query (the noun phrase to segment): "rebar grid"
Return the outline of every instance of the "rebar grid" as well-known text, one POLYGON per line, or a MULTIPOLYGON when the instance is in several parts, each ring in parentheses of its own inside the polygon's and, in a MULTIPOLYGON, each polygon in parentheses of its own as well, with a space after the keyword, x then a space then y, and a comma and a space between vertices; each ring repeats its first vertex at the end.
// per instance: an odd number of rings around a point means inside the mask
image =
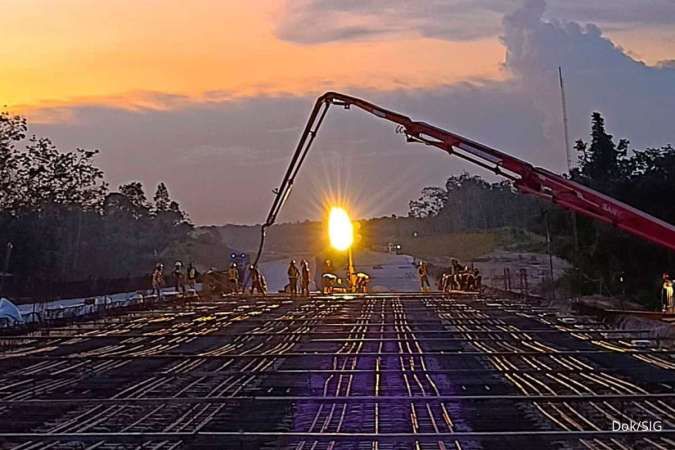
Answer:
POLYGON ((644 336, 645 330, 611 330, 586 318, 577 318, 576 327, 563 324, 551 310, 513 301, 420 294, 416 295, 339 296, 292 300, 285 298, 204 300, 184 305, 130 312, 113 319, 0 338, 0 380, 0 415, 6 419, 0 429, 2 448, 135 448, 141 442, 147 448, 220 448, 224 439, 247 448, 352 448, 360 442, 374 448, 487 448, 506 440, 514 447, 528 443, 544 449, 562 440, 585 448, 629 448, 634 445, 673 448, 675 407, 673 353, 656 348, 635 349, 631 340, 644 336), (610 420, 632 418, 660 419, 663 429, 612 433, 610 420), (639 382, 630 376, 636 370, 642 375, 639 382))

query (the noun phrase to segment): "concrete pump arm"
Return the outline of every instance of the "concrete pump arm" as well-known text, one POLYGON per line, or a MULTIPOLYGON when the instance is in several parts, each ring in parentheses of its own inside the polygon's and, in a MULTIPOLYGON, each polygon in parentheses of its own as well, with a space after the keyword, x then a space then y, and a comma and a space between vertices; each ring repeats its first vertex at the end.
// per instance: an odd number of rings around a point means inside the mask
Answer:
POLYGON ((515 188, 522 193, 534 195, 586 216, 615 226, 629 233, 675 251, 675 226, 592 189, 492 148, 423 122, 415 121, 406 116, 383 108, 358 98, 334 92, 327 92, 316 101, 280 187, 275 190, 275 198, 262 230, 262 236, 256 265, 263 245, 265 229, 275 223, 278 214, 289 195, 299 170, 331 105, 339 106, 349 109, 353 106, 397 125, 397 132, 404 134, 408 142, 432 146, 471 162, 513 181, 515 188))

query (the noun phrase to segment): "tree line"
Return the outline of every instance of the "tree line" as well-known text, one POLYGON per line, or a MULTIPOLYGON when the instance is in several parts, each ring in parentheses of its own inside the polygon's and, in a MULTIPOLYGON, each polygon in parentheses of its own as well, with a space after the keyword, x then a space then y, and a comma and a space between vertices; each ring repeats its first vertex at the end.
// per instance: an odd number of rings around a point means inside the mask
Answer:
MULTIPOLYGON (((661 274, 673 268, 673 253, 602 223, 565 211, 539 199, 517 193, 509 181, 490 183, 477 176, 462 174, 448 179, 444 187, 425 187, 420 197, 409 204, 409 215, 424 221, 440 232, 490 229, 508 226, 522 228, 545 236, 547 223, 552 236, 552 249, 555 254, 573 263, 575 268, 568 273, 563 283, 576 294, 600 293, 623 296, 653 305, 658 302, 658 290, 661 274), (575 243, 573 229, 576 220, 577 238, 575 243)), ((627 139, 616 140, 607 132, 602 114, 592 113, 590 141, 577 140, 574 147, 578 156, 578 164, 569 175, 571 179, 633 206, 669 223, 675 223, 675 151, 671 145, 643 150, 632 149, 627 139)))
POLYGON ((0 256, 14 277, 29 277, 37 279, 67 281, 91 278, 115 278, 141 275, 148 273, 157 259, 171 257, 178 244, 187 240, 193 227, 188 216, 176 201, 172 200, 165 183, 159 183, 152 199, 148 199, 140 182, 133 182, 119 186, 118 190, 112 191, 104 179, 104 172, 94 164, 98 150, 78 148, 72 151, 60 151, 50 139, 30 134, 27 120, 23 117, 2 112, 0 116, 0 256))

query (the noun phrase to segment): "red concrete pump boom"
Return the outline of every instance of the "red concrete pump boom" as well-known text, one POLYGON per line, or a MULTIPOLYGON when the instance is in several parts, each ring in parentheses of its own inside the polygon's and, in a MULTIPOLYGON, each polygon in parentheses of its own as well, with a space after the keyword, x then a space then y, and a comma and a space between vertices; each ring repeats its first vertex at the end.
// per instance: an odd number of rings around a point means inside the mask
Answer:
POLYGON ((341 106, 348 109, 353 106, 398 125, 397 131, 405 135, 408 141, 430 145, 469 161, 511 180, 518 191, 537 196, 589 217, 608 223, 637 236, 675 251, 675 226, 594 190, 497 150, 423 122, 413 121, 409 117, 385 109, 361 99, 329 91, 317 99, 281 185, 275 192, 276 196, 262 231, 260 250, 262 249, 266 228, 272 225, 290 192, 298 172, 315 138, 328 109, 332 105, 341 106))

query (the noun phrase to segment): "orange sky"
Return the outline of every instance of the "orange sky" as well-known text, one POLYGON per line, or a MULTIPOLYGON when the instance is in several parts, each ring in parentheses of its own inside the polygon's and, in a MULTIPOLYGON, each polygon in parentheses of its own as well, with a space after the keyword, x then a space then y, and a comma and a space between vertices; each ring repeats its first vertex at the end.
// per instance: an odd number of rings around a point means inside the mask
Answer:
MULTIPOLYGON (((0 103, 13 109, 28 110, 45 105, 90 102, 112 103, 124 107, 144 106, 141 92, 156 92, 200 98, 208 91, 220 91, 219 97, 285 92, 296 93, 316 92, 350 86, 381 89, 400 87, 430 87, 478 78, 503 78, 504 49, 496 36, 478 40, 454 42, 411 35, 368 41, 302 45, 282 41, 274 35, 275 25, 286 10, 282 2, 270 0, 242 1, 202 1, 188 2, 173 0, 117 1, 69 0, 3 0, 0 11, 3 17, 3 37, 0 41, 0 54, 3 66, 0 72, 0 103)), ((608 33, 622 45, 649 63, 671 56, 667 40, 673 38, 673 31, 655 29, 648 33, 629 31, 608 33)))
POLYGON ((94 97, 116 97, 107 101, 124 104, 140 90, 200 97, 206 91, 223 91, 236 95, 283 92, 311 92, 351 85, 379 88, 433 86, 475 77, 494 78, 499 76, 504 51, 496 38, 460 43, 411 36, 386 41, 341 43, 306 46, 283 42, 274 36, 274 17, 282 12, 281 7, 272 1, 240 2, 197 2, 187 9, 181 1, 111 2, 84 1, 5 0, 5 28, 0 45, 4 68, 0 75, 0 96, 4 104, 34 107, 41 104, 85 101, 94 97))
MULTIPOLYGON (((440 125, 456 129, 482 142, 501 146, 520 157, 552 169, 560 168, 561 154, 540 150, 559 148, 559 134, 548 122, 548 113, 559 109, 557 94, 549 105, 538 92, 533 96, 505 89, 510 83, 476 83, 479 88, 451 85, 464 81, 505 79, 511 75, 503 68, 505 49, 498 37, 500 13, 463 16, 450 7, 451 22, 443 15, 433 17, 447 32, 484 25, 488 37, 459 41, 421 36, 428 22, 394 14, 394 26, 366 40, 303 44, 279 38, 279 25, 302 26, 306 21, 288 21, 288 3, 282 0, 0 0, 0 107, 28 115, 34 130, 54 139, 62 149, 80 146, 103 149, 98 160, 112 186, 137 179, 152 187, 159 181, 167 182, 176 198, 187 206, 197 223, 252 222, 261 220, 261 209, 250 202, 212 205, 212 189, 227 191, 253 181, 251 194, 266 199, 295 140, 314 95, 327 89, 367 92, 370 98, 374 90, 416 89, 425 103, 424 110, 404 92, 387 92, 380 96, 384 104, 440 125), (162 109, 161 113, 139 114, 101 108, 67 108, 80 105, 110 105, 129 110, 162 109), (263 94, 311 94, 300 97, 285 96, 242 102, 222 102, 231 97, 254 97, 263 94), (215 110, 198 110, 207 101, 218 101, 215 110), (258 133, 260 122, 269 128, 269 133, 258 133), (248 121, 253 114, 261 120, 248 121)), ((669 89, 670 72, 655 70, 634 81, 607 75, 612 96, 596 84, 586 85, 581 71, 570 96, 570 130, 573 137, 585 136, 589 111, 603 110, 618 128, 640 146, 657 145, 672 141, 671 102, 663 93, 669 89), (613 102, 615 92, 621 92, 619 108, 613 102)), ((387 140, 355 125, 350 146, 339 140, 323 139, 324 152, 339 154, 354 146, 350 162, 359 161, 357 177, 366 193, 380 188, 380 181, 394 173, 405 174, 409 182, 395 186, 400 191, 381 190, 387 201, 380 201, 383 211, 402 213, 423 186, 442 182, 452 170, 464 170, 451 160, 409 160, 405 151, 381 165, 381 155, 391 155, 399 141, 387 140), (368 145, 369 152, 358 152, 357 147, 368 145)), ((650 64, 675 57, 675 28, 651 24, 600 24, 604 34, 634 57, 650 64)), ((549 31, 563 42, 544 42, 537 50, 543 53, 581 43, 586 51, 612 62, 611 71, 634 73, 634 62, 591 36, 568 36, 559 32, 565 26, 553 25, 549 31)), ((384 22, 378 9, 356 24, 368 31, 384 22)), ((331 26, 333 18, 322 5, 308 20, 319 18, 331 26)), ((300 207, 288 217, 305 218, 300 207)), ((473 8, 475 4, 457 0, 455 4, 473 8)), ((587 67, 583 54, 573 60, 587 67)), ((567 80, 573 89, 575 80, 571 73, 567 80)), ((315 34, 324 27, 306 28, 315 34)), ((500 0, 485 1, 480 4, 497 4, 500 0)))

